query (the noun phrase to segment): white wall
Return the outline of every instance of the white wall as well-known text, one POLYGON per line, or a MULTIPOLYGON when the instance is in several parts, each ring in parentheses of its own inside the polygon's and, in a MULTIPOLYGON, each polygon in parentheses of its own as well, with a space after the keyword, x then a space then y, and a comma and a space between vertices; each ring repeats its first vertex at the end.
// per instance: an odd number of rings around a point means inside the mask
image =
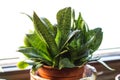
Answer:
POLYGON ((120 8, 119 10, 120 4, 119 6, 120 2, 119 0, 0 0, 0 56, 1 54, 0 58, 3 57, 18 56, 18 53, 16 53, 16 49, 21 45, 23 45, 23 38, 25 34, 26 33, 27 33, 29 29, 33 29, 33 27, 32 23, 29 19, 29 18, 19 13, 24 12, 30 15, 32 15, 32 14, 34 10, 40 17, 46 17, 53 23, 57 22, 56 21, 56 14, 59 9, 69 6, 73 7, 76 11, 77 13, 80 12, 82 13, 84 19, 88 24, 90 28, 99 27, 103 27, 104 37, 101 47, 100 45, 100 48, 108 48, 119 47, 120 45, 120 35, 119 37, 120 31, 119 32, 120 22, 120 8))

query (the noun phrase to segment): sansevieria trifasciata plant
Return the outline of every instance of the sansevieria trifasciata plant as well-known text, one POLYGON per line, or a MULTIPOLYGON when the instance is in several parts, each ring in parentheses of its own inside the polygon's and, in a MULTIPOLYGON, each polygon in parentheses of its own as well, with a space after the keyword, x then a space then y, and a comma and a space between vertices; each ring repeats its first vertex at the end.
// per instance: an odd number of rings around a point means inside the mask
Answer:
POLYGON ((92 57, 93 53, 98 49, 102 41, 103 37, 103 33, 101 28, 90 29, 82 17, 80 12, 77 18, 75 16, 75 10, 70 7, 66 7, 66 8, 59 10, 56 15, 57 23, 53 25, 47 18, 39 18, 37 14, 34 11, 33 16, 30 16, 26 14, 31 20, 34 26, 34 30, 31 32, 25 35, 24 42, 25 45, 20 47, 18 50, 18 52, 20 52, 24 54, 27 58, 28 59, 32 60, 32 62, 31 63, 24 61, 22 61, 18 63, 18 67, 23 68, 27 67, 29 63, 30 64, 33 65, 33 70, 35 70, 41 66, 44 65, 51 66, 59 69, 66 68, 70 68, 78 66, 81 66, 87 63, 91 60, 93 60, 92 57))

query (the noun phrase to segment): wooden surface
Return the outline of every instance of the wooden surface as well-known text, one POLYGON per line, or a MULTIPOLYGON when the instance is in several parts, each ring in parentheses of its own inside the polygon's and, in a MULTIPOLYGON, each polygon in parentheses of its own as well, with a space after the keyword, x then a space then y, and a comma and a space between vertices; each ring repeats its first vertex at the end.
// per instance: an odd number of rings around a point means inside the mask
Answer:
POLYGON ((116 70, 114 71, 110 71, 104 67, 104 66, 99 63, 91 63, 92 66, 96 66, 95 67, 97 71, 97 80, 115 80, 115 78, 119 73, 120 75, 120 60, 117 60, 113 61, 107 61, 106 63, 111 67, 116 70))
POLYGON ((0 73, 0 79, 11 80, 30 80, 29 70, 23 70, 19 71, 13 71, 2 73, 0 73))

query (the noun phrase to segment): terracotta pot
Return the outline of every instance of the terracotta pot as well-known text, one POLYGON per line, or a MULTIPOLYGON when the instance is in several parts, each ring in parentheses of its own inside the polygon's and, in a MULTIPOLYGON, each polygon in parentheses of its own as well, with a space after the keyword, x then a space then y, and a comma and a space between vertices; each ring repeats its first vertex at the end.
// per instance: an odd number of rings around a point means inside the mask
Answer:
MULTIPOLYGON (((95 67, 92 66, 91 65, 85 65, 85 67, 84 67, 85 69, 84 70, 83 78, 80 79, 74 79, 74 80, 96 80, 97 72, 96 70, 95 67)), ((44 78, 38 75, 38 71, 36 71, 35 73, 32 72, 32 70, 30 71, 30 80, 53 80, 53 79, 46 79, 46 78, 44 78)), ((56 80, 61 80, 57 78, 56 80)), ((70 78, 68 80, 70 80, 70 78)), ((64 80, 62 79, 62 80, 64 80)), ((66 79, 67 79, 67 78, 66 79)), ((55 79, 54 79, 55 80, 55 79)))
POLYGON ((83 77, 84 70, 85 66, 81 67, 69 68, 64 68, 60 70, 53 68, 49 66, 44 66, 38 69, 38 71, 39 77, 40 75, 43 79, 44 78, 51 80, 77 80, 83 77))

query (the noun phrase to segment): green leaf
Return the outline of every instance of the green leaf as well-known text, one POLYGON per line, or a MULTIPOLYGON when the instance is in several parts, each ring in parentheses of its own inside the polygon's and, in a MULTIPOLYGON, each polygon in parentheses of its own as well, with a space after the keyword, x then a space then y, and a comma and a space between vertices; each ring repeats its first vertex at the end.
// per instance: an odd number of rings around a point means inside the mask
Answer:
POLYGON ((50 55, 54 56, 53 57, 57 55, 59 53, 57 45, 55 42, 54 36, 50 33, 48 29, 46 24, 44 23, 46 22, 41 21, 41 20, 34 11, 33 17, 33 21, 35 29, 35 31, 36 31, 38 35, 42 35, 42 36, 46 42, 50 51, 51 51, 50 55))
POLYGON ((71 26, 72 28, 70 29, 76 30, 75 21, 76 21, 75 18, 75 13, 74 9, 72 10, 71 11, 71 26))
POLYGON ((100 60, 96 60, 109 70, 114 71, 116 69, 113 69, 106 64, 106 63, 99 59, 100 60))
POLYGON ((35 32, 32 34, 27 34, 26 36, 27 40, 28 40, 26 44, 28 44, 28 41, 32 46, 33 47, 38 50, 45 52, 47 56, 48 54, 49 58, 50 56, 47 50, 47 44, 43 38, 41 37, 43 36, 38 36, 35 32))
POLYGON ((89 49, 91 54, 96 50, 98 49, 101 43, 102 39, 102 33, 101 28, 97 28, 88 32, 89 36, 90 36, 86 43, 82 43, 82 48, 81 46, 80 52, 83 53, 87 50, 89 49))
POLYGON ((39 62, 35 62, 33 66, 32 65, 32 69, 34 72, 43 65, 44 64, 42 64, 39 62))
POLYGON ((71 68, 76 66, 72 63, 70 61, 68 58, 62 58, 64 59, 60 59, 59 65, 59 69, 66 68, 71 68))
POLYGON ((77 58, 76 56, 76 60, 74 62, 76 63, 73 63, 77 66, 85 64, 89 62, 89 59, 93 58, 92 57, 92 56, 89 51, 90 50, 87 51, 81 55, 80 54, 77 58))
POLYGON ((59 28, 57 28, 57 33, 55 39, 56 44, 57 44, 59 51, 61 47, 60 45, 62 45, 60 43, 62 39, 62 34, 59 28))
POLYGON ((89 61, 89 62, 94 61, 96 61, 100 59, 100 57, 98 56, 96 57, 92 57, 89 61))
POLYGON ((88 25, 86 23, 83 19, 81 14, 80 12, 77 20, 76 23, 77 30, 78 29, 85 33, 89 31, 88 25))
POLYGON ((59 54, 54 57, 56 58, 60 57, 59 56, 68 52, 68 50, 65 50, 59 53, 59 54))
POLYGON ((78 18, 75 22, 76 24, 76 28, 80 30, 81 30, 82 36, 84 37, 80 37, 83 39, 81 39, 83 43, 83 44, 87 42, 87 32, 89 32, 89 30, 88 26, 84 20, 83 19, 81 14, 80 12, 78 18))
POLYGON ((55 37, 56 35, 56 28, 55 30, 56 27, 52 25, 48 19, 46 18, 42 18, 42 19, 46 24, 51 34, 55 37))
POLYGON ((49 56, 46 56, 44 52, 40 51, 38 51, 35 49, 31 47, 21 47, 23 48, 19 48, 18 52, 22 52, 24 55, 30 59, 36 58, 37 60, 37 58, 42 61, 45 62, 51 63, 50 62, 52 61, 50 57, 49 59, 49 56))
POLYGON ((71 7, 66 7, 68 8, 60 9, 62 10, 58 11, 57 16, 57 21, 59 30, 61 34, 58 36, 63 36, 58 38, 62 38, 58 40, 61 40, 57 42, 60 42, 59 46, 60 44, 60 48, 61 48, 63 44, 64 44, 67 39, 70 32, 71 24, 71 7))
POLYGON ((76 30, 72 31, 63 45, 61 49, 61 50, 73 39, 71 38, 75 38, 73 37, 78 34, 80 31, 81 30, 76 30))
POLYGON ((102 41, 103 37, 103 33, 101 28, 95 28, 95 29, 90 31, 89 36, 91 36, 95 35, 94 40, 92 41, 90 46, 88 47, 93 50, 92 53, 98 49, 102 41))
POLYGON ((32 47, 32 46, 29 40, 28 39, 26 35, 24 38, 24 46, 27 47, 32 47))
POLYGON ((78 54, 80 55, 84 54, 88 49, 89 51, 89 47, 92 43, 95 38, 95 35, 93 35, 90 39, 90 40, 85 43, 83 43, 81 44, 81 48, 79 50, 80 53, 78 54), (83 54, 80 54, 81 53, 83 54))
POLYGON ((63 32, 68 31, 66 32, 68 35, 71 25, 71 7, 67 7, 67 8, 62 9, 58 11, 57 16, 57 21, 60 29, 63 30, 63 32), (65 30, 66 31, 64 31, 64 30, 65 30))
POLYGON ((32 17, 29 15, 25 13, 21 13, 21 14, 25 14, 27 16, 32 20, 30 21, 33 21, 32 17))
POLYGON ((28 63, 24 61, 21 61, 17 63, 17 65, 20 69, 24 69, 28 67, 30 65, 28 63))

